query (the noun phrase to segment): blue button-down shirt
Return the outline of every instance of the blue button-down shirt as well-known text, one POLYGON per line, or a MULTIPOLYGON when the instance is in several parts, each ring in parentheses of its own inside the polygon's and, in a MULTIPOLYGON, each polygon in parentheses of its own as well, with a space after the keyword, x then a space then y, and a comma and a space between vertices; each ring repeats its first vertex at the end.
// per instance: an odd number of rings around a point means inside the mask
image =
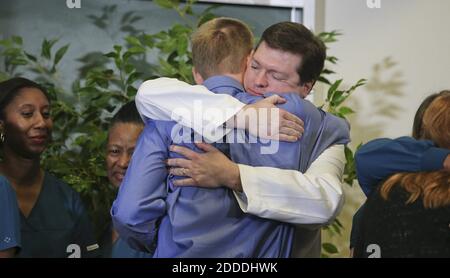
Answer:
MULTIPOLYGON (((209 189, 197 187, 173 187, 173 180, 178 177, 168 176, 164 161, 168 158, 181 157, 177 154, 169 152, 167 147, 173 143, 173 128, 178 126, 175 122, 149 120, 138 142, 136 149, 112 209, 113 222, 120 235, 133 247, 150 250, 156 245, 155 257, 289 257, 292 245, 294 229, 291 225, 246 214, 240 209, 231 191, 225 188, 209 189)), ((233 161, 256 166, 270 166, 289 169, 305 170, 309 163, 309 158, 302 162, 301 154, 303 144, 309 144, 305 151, 309 157, 318 156, 328 143, 348 143, 348 125, 342 120, 325 113, 294 94, 282 95, 289 101, 282 108, 299 116, 305 121, 306 138, 294 143, 285 143, 277 142, 279 149, 273 154, 263 154, 261 150, 265 143, 260 141, 255 143, 229 144, 230 154, 233 161), (330 117, 330 121, 335 120, 332 126, 341 131, 323 135, 327 130, 324 119, 326 115, 330 117), (311 115, 307 107, 312 107, 311 115)), ((230 94, 245 103, 250 103, 263 99, 245 93, 241 85, 233 79, 223 76, 218 76, 206 80, 204 85, 213 92, 230 94)), ((179 145, 201 152, 193 143, 179 143, 179 145)), ((226 144, 215 144, 219 149, 226 150, 226 144)), ((191 130, 190 137, 194 136, 191 130)))

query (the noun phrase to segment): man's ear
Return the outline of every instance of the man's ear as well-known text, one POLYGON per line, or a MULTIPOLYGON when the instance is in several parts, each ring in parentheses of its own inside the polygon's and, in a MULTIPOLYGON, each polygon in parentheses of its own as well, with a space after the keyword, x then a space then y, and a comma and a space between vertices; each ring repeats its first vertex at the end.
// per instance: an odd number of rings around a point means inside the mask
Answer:
POLYGON ((309 81, 311 82, 306 82, 300 85, 300 93, 302 98, 306 98, 308 96, 312 89, 315 83, 315 81, 309 81))
POLYGON ((194 68, 196 67, 192 67, 192 73, 195 81, 197 85, 199 85, 203 84, 204 80, 200 73, 194 68))

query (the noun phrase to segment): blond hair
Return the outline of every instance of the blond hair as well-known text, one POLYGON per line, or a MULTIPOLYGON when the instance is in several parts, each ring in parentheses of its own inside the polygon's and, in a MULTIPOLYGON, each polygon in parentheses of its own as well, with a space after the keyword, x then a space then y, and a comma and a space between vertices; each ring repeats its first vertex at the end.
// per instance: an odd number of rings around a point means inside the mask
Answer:
POLYGON ((236 19, 222 17, 210 20, 199 27, 193 34, 191 38, 193 62, 194 66, 201 76, 205 79, 214 75, 225 74, 229 73, 233 74, 237 74, 245 70, 246 60, 253 47, 253 34, 246 24, 236 19))

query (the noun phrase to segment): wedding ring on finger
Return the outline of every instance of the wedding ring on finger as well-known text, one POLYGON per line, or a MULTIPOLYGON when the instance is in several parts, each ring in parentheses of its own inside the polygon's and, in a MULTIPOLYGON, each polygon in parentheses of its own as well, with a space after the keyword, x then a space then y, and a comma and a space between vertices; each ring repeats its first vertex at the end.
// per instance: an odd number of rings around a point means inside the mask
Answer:
POLYGON ((188 169, 186 168, 182 168, 182 174, 183 176, 187 176, 188 172, 188 169))

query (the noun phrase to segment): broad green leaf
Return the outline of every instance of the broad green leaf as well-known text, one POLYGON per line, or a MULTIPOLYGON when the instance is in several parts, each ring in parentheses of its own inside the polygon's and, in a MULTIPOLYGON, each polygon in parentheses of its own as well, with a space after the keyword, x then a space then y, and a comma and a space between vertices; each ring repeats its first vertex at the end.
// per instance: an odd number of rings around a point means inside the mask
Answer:
POLYGON ((173 1, 167 0, 154 0, 155 3, 159 6, 163 8, 170 9, 176 6, 174 5, 173 1))
POLYGON ((128 86, 127 91, 127 96, 134 98, 137 92, 137 89, 136 88, 132 86, 128 86))
POLYGON ((344 116, 350 114, 355 113, 351 108, 347 107, 343 106, 345 107, 340 107, 339 109, 339 113, 343 114, 344 116))
POLYGON ((67 51, 69 47, 69 44, 66 45, 62 47, 56 52, 53 65, 56 66, 65 54, 67 51))
POLYGON ((127 36, 125 40, 130 44, 133 46, 139 46, 141 47, 142 45, 138 38, 131 36, 127 36))
POLYGON ((27 60, 20 58, 16 58, 18 59, 14 59, 10 61, 10 64, 15 65, 26 65, 28 64, 27 60))
POLYGON ((336 92, 333 96, 333 98, 331 102, 332 106, 337 107, 342 103, 348 98, 349 94, 346 93, 342 91, 336 91, 336 92))
POLYGON ((116 52, 119 53, 121 52, 122 48, 122 46, 118 45, 114 45, 113 47, 116 52))
POLYGON ((49 60, 51 59, 51 49, 56 42, 58 41, 57 39, 53 39, 48 41, 47 39, 44 39, 41 48, 41 56, 49 60))
POLYGON ((326 78, 322 76, 319 76, 318 81, 324 83, 328 85, 331 85, 331 82, 326 78))
POLYGON ((178 45, 177 52, 179 56, 182 56, 188 52, 188 48, 189 42, 187 37, 183 36, 178 39, 178 45))
POLYGON ((124 70, 126 74, 129 74, 135 70, 135 69, 134 65, 130 64, 126 64, 124 67, 124 70))
POLYGON ((139 72, 135 72, 131 74, 127 79, 126 84, 128 85, 132 85, 135 81, 139 79, 139 78, 142 74, 139 72))
POLYGON ((330 87, 327 94, 327 99, 330 100, 331 100, 331 98, 334 93, 342 82, 344 80, 342 79, 335 81, 330 87))
POLYGON ((327 253, 334 254, 338 253, 338 248, 337 250, 336 246, 330 243, 323 243, 322 246, 323 248, 327 253))
POLYGON ((105 54, 103 55, 110 58, 116 58, 117 57, 117 53, 113 52, 110 52, 105 54))
POLYGON ((337 100, 338 100, 343 96, 344 92, 345 91, 336 90, 332 95, 330 101, 334 106, 338 106, 335 104, 337 100))
POLYGON ((34 62, 38 61, 36 60, 38 59, 34 56, 26 52, 24 52, 25 56, 30 60, 34 62))
POLYGON ((146 49, 144 47, 140 46, 135 46, 128 49, 128 51, 129 53, 134 54, 138 54, 145 53, 146 51, 146 49))

